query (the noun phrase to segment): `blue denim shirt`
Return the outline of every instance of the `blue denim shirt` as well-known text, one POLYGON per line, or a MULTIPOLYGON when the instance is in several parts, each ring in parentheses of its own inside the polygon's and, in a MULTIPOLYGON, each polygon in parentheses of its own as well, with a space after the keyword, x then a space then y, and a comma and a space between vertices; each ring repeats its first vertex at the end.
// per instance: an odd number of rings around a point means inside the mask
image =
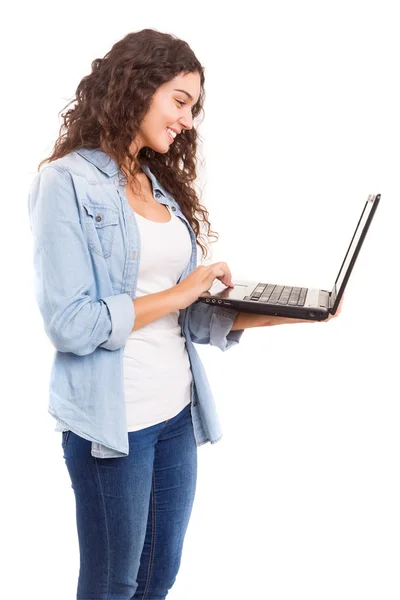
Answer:
MULTIPOLYGON (((140 259, 140 238, 135 214, 127 200, 124 186, 119 183, 117 164, 103 151, 82 148, 43 166, 31 183, 28 200, 30 225, 33 236, 33 251, 35 295, 43 319, 45 331, 55 348, 49 387, 49 413, 57 420, 56 431, 70 430, 91 442, 91 455, 100 458, 128 456, 129 450, 124 398, 123 349, 135 322, 134 304, 140 259)), ((197 301, 179 312, 179 320, 189 356, 193 378, 191 393, 192 418, 197 445, 217 442, 222 434, 214 400, 205 371, 194 343, 215 345, 224 351, 238 343, 244 330, 230 331, 237 311, 219 306, 211 306, 197 301)), ((161 186, 148 167, 142 167, 151 181, 155 200, 168 206, 187 226, 192 245, 191 258, 179 281, 183 280, 197 265, 197 247, 194 233, 178 204, 161 186)))

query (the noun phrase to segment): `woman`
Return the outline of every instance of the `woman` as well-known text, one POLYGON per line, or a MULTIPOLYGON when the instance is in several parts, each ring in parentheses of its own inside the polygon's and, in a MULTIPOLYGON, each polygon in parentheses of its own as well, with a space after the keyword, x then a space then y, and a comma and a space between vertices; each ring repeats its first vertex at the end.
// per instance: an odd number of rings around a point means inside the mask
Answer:
POLYGON ((175 37, 148 29, 125 36, 102 58, 92 62, 92 72, 79 83, 73 108, 63 114, 63 123, 51 157, 41 162, 29 194, 29 213, 34 242, 34 259, 37 299, 46 331, 56 350, 51 374, 49 413, 57 420, 56 431, 62 432, 62 448, 75 496, 80 559, 77 599, 165 599, 176 578, 195 493, 197 466, 197 445, 220 440, 221 429, 206 375, 193 343, 210 343, 224 351, 238 343, 245 328, 298 321, 243 313, 198 302, 198 297, 209 289, 216 278, 231 286, 231 273, 225 262, 197 266, 197 243, 205 251, 199 240, 201 221, 210 230, 207 210, 200 205, 195 191, 197 135, 193 123, 204 107, 204 70, 188 45, 175 37))

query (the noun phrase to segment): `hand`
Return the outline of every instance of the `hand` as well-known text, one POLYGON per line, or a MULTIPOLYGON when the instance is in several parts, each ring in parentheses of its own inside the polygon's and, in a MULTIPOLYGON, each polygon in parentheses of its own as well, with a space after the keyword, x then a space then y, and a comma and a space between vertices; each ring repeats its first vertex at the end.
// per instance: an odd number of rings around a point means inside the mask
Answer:
POLYGON ((344 298, 344 294, 340 301, 339 305, 335 314, 329 314, 328 318, 327 318, 323 320, 317 320, 295 319, 287 319, 288 324, 289 323, 293 322, 294 323, 326 323, 331 320, 337 317, 338 317, 341 312, 344 298))
POLYGON ((179 294, 179 308, 185 308, 197 300, 199 296, 209 295, 208 291, 214 283, 215 279, 219 279, 225 286, 233 287, 231 272, 226 262, 218 262, 208 266, 200 265, 197 267, 181 282, 174 287, 179 294))
POLYGON ((335 314, 329 314, 328 318, 321 320, 296 319, 294 319, 283 317, 282 318, 278 317, 276 318, 278 319, 282 319, 281 322, 284 323, 292 324, 299 323, 299 324, 303 323, 326 323, 331 320, 337 317, 338 317, 341 312, 344 298, 344 294, 340 301, 339 305, 335 314))
POLYGON ((335 314, 329 314, 329 317, 323 321, 321 322, 327 322, 334 318, 338 317, 341 312, 344 298, 344 294, 341 299, 338 307, 335 314))

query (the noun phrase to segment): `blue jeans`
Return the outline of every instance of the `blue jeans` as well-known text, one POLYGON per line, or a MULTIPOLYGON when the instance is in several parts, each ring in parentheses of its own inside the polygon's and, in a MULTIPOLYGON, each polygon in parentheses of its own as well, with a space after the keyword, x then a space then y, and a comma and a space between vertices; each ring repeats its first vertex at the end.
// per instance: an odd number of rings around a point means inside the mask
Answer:
POLYGON ((164 600, 175 580, 180 566, 183 543, 193 505, 197 475, 197 450, 191 415, 191 406, 189 403, 178 415, 171 419, 135 432, 129 432, 129 456, 102 459, 91 456, 91 442, 69 431, 62 432, 63 454, 75 494, 77 528, 80 552, 80 567, 77 591, 77 600, 164 600))

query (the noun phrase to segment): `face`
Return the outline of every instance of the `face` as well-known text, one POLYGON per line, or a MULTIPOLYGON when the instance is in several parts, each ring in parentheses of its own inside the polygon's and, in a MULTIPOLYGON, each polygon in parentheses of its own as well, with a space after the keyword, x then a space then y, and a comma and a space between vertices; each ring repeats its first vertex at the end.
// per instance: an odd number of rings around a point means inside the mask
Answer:
POLYGON ((197 103, 200 93, 200 76, 198 72, 179 75, 170 81, 160 86, 154 95, 149 110, 142 121, 136 141, 139 150, 144 146, 149 147, 160 153, 167 153, 170 147, 174 142, 174 134, 169 128, 179 135, 183 129, 189 129, 193 128, 192 108, 197 103))

